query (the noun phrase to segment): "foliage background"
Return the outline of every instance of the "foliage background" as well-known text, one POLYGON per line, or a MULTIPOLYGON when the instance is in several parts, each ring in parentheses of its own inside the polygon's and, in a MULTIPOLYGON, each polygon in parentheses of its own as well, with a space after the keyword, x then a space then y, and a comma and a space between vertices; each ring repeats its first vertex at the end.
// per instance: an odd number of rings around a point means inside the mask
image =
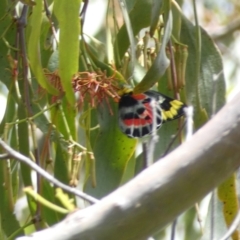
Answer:
MULTIPOLYGON (((239 42, 238 25, 232 30, 232 22, 238 22, 236 18, 239 11, 238 1, 198 1, 197 10, 200 22, 207 31, 201 30, 202 48, 197 40, 197 31, 193 24, 194 20, 192 1, 178 1, 189 20, 182 16, 172 3, 173 19, 173 34, 176 41, 188 46, 188 58, 186 66, 186 87, 176 92, 169 90, 169 68, 163 76, 159 76, 159 68, 151 68, 140 61, 135 63, 135 70, 132 75, 131 67, 125 54, 129 46, 128 34, 123 24, 122 11, 117 1, 108 5, 104 1, 97 7, 94 2, 89 3, 82 31, 87 34, 79 45, 78 39, 80 32, 78 13, 79 0, 72 5, 63 0, 54 3, 54 7, 48 2, 52 12, 51 19, 56 29, 60 28, 59 44, 54 43, 53 33, 49 21, 42 10, 43 2, 39 0, 34 7, 31 1, 26 2, 28 9, 26 26, 23 30, 23 36, 17 29, 24 19, 18 18, 23 8, 8 1, 0 1, 0 32, 1 36, 0 49, 0 72, 2 103, 6 100, 6 106, 0 127, 1 138, 15 149, 34 160, 43 168, 52 173, 58 179, 67 184, 77 185, 90 195, 101 198, 131 178, 140 171, 143 164, 140 150, 135 155, 136 140, 126 138, 118 129, 117 104, 109 98, 110 108, 114 114, 110 114, 108 102, 104 101, 96 108, 92 108, 88 97, 84 100, 81 111, 74 107, 74 96, 70 79, 78 71, 101 71, 100 76, 105 70, 108 77, 114 76, 117 82, 121 84, 131 76, 136 85, 146 76, 155 76, 159 91, 173 97, 180 92, 181 99, 194 107, 195 111, 194 120, 195 130, 202 126, 213 113, 223 106, 225 99, 225 76, 220 74, 215 84, 213 78, 222 71, 221 57, 212 39, 217 43, 223 55, 228 95, 236 93, 239 87, 238 68, 239 60, 234 51, 239 42), (43 67, 52 72, 58 69, 65 95, 59 105, 52 96, 56 91, 45 77, 43 67), (103 12, 102 23, 97 32, 90 28, 102 22, 94 19, 103 12), (13 9, 21 11, 15 12, 17 21, 13 22, 12 13, 13 9), (44 93, 40 90, 39 85, 48 90, 44 93), (216 105, 212 104, 216 99, 216 105), (16 121, 25 120, 20 123, 16 121)), ((54 224, 60 221, 64 215, 33 200, 29 194, 25 199, 24 187, 36 185, 39 194, 56 205, 62 206, 51 184, 43 179, 32 174, 30 168, 12 159, 0 162, 0 177, 2 197, 0 201, 1 239, 13 239, 15 235, 27 234, 54 224), (21 214, 23 203, 27 204, 28 213, 21 214), (32 224, 31 219, 37 219, 40 217, 43 221, 32 224)), ((179 218, 174 239, 207 239, 211 230, 216 232, 215 236, 222 234, 225 230, 221 203, 216 195, 214 204, 217 208, 215 229, 211 229, 209 220, 205 221, 211 212, 209 198, 203 201, 201 213, 204 217, 205 235, 201 236, 194 209, 190 210, 179 218)), ((152 1, 126 1, 134 35, 144 28, 153 25, 154 14, 152 1)), ((164 125, 159 132, 160 142, 154 157, 156 161, 164 153, 179 125, 178 121, 164 125)), ((156 239, 167 239, 172 228, 168 227, 153 237, 156 239)), ((143 43, 144 29, 138 37, 142 57, 146 48, 143 43)), ((158 1, 165 4, 160 9, 169 12, 170 1, 158 1)), ((75 205, 84 206, 84 202, 74 199, 75 205)), ((180 142, 176 142, 171 149, 175 148, 180 142)), ((153 62, 149 60, 150 67, 153 62)))

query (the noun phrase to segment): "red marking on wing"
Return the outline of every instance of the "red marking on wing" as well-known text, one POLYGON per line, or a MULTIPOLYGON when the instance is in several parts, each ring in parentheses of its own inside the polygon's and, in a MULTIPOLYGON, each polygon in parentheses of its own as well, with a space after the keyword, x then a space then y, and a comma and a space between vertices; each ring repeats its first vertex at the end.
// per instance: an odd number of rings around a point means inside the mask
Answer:
POLYGON ((152 124, 152 119, 124 119, 123 121, 126 126, 132 126, 132 125, 137 127, 141 126, 139 127, 147 125, 152 124))
POLYGON ((141 93, 142 94, 133 94, 132 97, 137 100, 144 100, 146 97, 146 95, 141 93))
POLYGON ((148 116, 149 117, 152 119, 153 115, 152 108, 150 105, 150 103, 146 103, 144 104, 143 104, 145 108, 145 110, 140 116, 144 118, 148 116))

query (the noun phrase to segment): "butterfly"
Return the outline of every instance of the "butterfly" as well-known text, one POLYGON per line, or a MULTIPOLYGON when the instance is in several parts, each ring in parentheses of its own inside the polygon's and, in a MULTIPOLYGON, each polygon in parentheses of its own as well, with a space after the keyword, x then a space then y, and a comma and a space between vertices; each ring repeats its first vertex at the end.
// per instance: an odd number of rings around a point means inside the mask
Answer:
POLYGON ((155 91, 150 90, 143 93, 137 94, 132 93, 134 92, 129 92, 122 95, 119 101, 118 109, 119 117, 119 124, 121 131, 129 137, 134 138, 140 138, 150 134, 155 130, 159 129, 162 123, 179 118, 184 115, 184 108, 187 106, 182 102, 155 91))

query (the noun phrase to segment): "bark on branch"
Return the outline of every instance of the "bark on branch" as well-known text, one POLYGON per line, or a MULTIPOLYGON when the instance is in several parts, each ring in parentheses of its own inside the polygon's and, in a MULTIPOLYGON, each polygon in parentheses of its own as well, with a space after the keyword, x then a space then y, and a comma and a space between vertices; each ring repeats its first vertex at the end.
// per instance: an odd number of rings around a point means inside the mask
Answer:
POLYGON ((158 230, 173 220, 177 216, 202 198, 225 179, 231 175, 240 165, 240 94, 239 94, 230 102, 210 121, 195 134, 190 141, 183 144, 174 151, 141 173, 131 181, 104 198, 98 203, 85 209, 77 211, 73 213, 60 223, 48 229, 35 233, 31 236, 18 238, 18 240, 40 239, 49 240, 65 240, 69 239, 88 240, 144 240, 158 230))

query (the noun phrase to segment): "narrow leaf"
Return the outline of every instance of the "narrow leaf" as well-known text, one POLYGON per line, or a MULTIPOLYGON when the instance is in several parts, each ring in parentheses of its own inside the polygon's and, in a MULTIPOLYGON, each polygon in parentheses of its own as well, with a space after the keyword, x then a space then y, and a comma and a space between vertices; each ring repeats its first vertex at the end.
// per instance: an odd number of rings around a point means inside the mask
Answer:
MULTIPOLYGON (((137 0, 139 1, 135 1, 134 7, 132 9, 129 14, 130 19, 134 36, 139 33, 139 32, 142 28, 147 27, 150 25, 150 20, 152 1, 150 0, 137 0)), ((114 48, 115 52, 115 56, 117 56, 117 52, 118 50, 119 58, 122 59, 129 46, 129 40, 126 25, 124 24, 118 32, 114 48)))
MULTIPOLYGON (((224 216, 226 224, 229 227, 236 216, 239 210, 238 197, 237 193, 236 178, 236 174, 233 174, 218 187, 218 193, 219 199, 222 203, 223 205, 222 209, 224 216)), ((240 233, 238 229, 236 229, 232 235, 232 239, 239 239, 240 237, 240 233)))
POLYGON ((169 65, 169 59, 167 58, 165 49, 171 35, 172 27, 172 16, 171 11, 168 16, 169 16, 165 26, 165 30, 161 47, 157 57, 154 62, 153 64, 145 76, 142 80, 134 89, 134 93, 140 93, 145 91, 149 89, 162 77, 166 70, 169 65))
POLYGON ((69 2, 64 0, 59 0, 54 2, 54 13, 55 13, 59 23, 60 34, 59 45, 59 72, 62 83, 63 88, 66 93, 66 97, 71 105, 74 105, 75 101, 71 80, 73 75, 78 72, 79 50, 80 19, 79 16, 80 5, 81 1, 79 0, 69 2))
POLYGON ((150 34, 152 37, 157 26, 158 20, 159 22, 160 11, 162 7, 163 3, 163 1, 161 0, 153 0, 152 9, 151 19, 150 30, 150 34))
POLYGON ((110 104, 113 111, 113 115, 111 115, 107 106, 101 107, 99 109, 99 117, 100 131, 95 143, 94 148, 94 153, 96 164, 96 170, 97 184, 96 188, 92 188, 89 180, 86 186, 86 190, 89 194, 94 196, 100 198, 106 195, 111 192, 119 186, 123 177, 126 166, 134 151, 137 143, 135 139, 130 139, 120 132, 118 124, 118 118, 117 109, 116 105, 110 104))
POLYGON ((28 43, 28 55, 31 68, 40 85, 50 93, 53 95, 58 95, 58 91, 50 84, 44 75, 41 63, 41 57, 39 45, 40 36, 41 32, 42 16, 42 0, 36 0, 36 6, 33 7, 33 9, 29 24, 30 29, 31 29, 29 38, 28 43))

